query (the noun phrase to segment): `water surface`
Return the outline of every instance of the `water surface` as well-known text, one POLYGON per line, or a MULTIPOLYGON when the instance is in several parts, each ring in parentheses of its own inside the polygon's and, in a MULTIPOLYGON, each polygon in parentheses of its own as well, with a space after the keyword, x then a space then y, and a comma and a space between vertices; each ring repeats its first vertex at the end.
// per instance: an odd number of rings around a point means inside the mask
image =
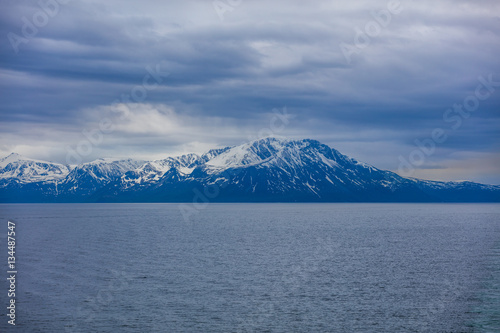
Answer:
MULTIPOLYGON (((201 210, 186 222, 176 204, 17 204, 0 206, 0 233, 6 235, 8 218, 17 222, 17 260, 18 264, 17 331, 24 332, 385 332, 500 332, 499 312, 500 306, 500 205, 486 204, 212 204, 201 210)), ((8 330, 5 310, 0 315, 0 332, 8 330)), ((5 309, 7 284, 2 278, 1 305, 5 309)), ((1 237, 0 245, 6 251, 6 237, 1 237)), ((3 272, 6 277, 6 255, 3 272)))

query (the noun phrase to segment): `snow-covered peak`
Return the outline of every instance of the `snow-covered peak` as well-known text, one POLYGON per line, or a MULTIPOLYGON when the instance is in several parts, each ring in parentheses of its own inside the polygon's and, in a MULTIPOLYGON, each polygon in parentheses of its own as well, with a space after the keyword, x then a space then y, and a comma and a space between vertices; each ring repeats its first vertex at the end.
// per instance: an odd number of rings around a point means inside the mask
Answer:
POLYGON ((208 160, 205 164, 210 167, 217 168, 227 168, 245 166, 253 165, 261 163, 266 160, 275 155, 275 153, 283 146, 282 141, 263 139, 254 141, 227 149, 219 154, 208 160))
POLYGON ((78 167, 96 167, 102 169, 117 169, 123 172, 129 171, 137 168, 144 164, 146 161, 130 159, 126 159, 104 158, 100 158, 93 161, 85 163, 78 167))
POLYGON ((12 153, 5 157, 0 159, 0 168, 2 168, 6 167, 9 163, 24 162, 29 161, 42 163, 46 163, 48 162, 33 159, 25 157, 19 154, 12 152, 14 153, 12 153))
POLYGON ((140 173, 149 173, 153 172, 158 173, 158 172, 163 173, 169 171, 172 167, 174 163, 174 160, 170 158, 166 158, 168 159, 161 160, 157 160, 149 162, 147 162, 136 169, 135 172, 140 173))
POLYGON ((224 147, 226 148, 212 149, 208 151, 209 152, 203 154, 200 158, 201 163, 202 162, 206 162, 227 151, 235 147, 224 147))
POLYGON ((196 154, 193 153, 189 154, 188 154, 172 158, 177 161, 178 161, 181 167, 190 168, 192 167, 199 162, 200 158, 200 156, 196 154))
POLYGON ((1 159, 0 160, 0 179, 15 179, 23 183, 28 182, 51 181, 55 181, 64 178, 70 171, 68 167, 62 164, 49 162, 28 158, 16 153, 11 153, 11 154, 1 159))
POLYGON ((127 172, 135 169, 143 165, 146 161, 142 161, 130 159, 123 160, 110 158, 102 158, 76 166, 71 172, 66 180, 67 181, 72 181, 75 179, 93 179, 101 182, 105 182, 111 179, 120 177, 127 172))
MULTIPOLYGON (((208 160, 205 164, 210 168, 231 168, 262 164, 263 163, 269 164, 273 161, 287 159, 287 162, 292 162, 301 166, 301 155, 312 154, 307 149, 317 152, 321 151, 322 146, 318 141, 306 139, 307 140, 294 140, 269 137, 269 138, 260 139, 227 149, 221 153, 208 160)), ((336 163, 330 161, 324 156, 318 153, 316 157, 319 161, 326 163, 331 166, 336 163)))

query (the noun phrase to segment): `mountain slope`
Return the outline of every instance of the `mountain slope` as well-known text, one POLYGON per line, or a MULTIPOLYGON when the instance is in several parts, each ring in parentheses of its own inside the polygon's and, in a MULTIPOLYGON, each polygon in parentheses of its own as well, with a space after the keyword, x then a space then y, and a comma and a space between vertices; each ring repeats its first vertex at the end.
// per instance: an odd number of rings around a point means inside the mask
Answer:
POLYGON ((54 181, 62 179, 67 176, 70 171, 69 167, 61 164, 36 160, 24 157, 16 153, 12 153, 6 157, 0 159, 0 180, 10 181, 13 180, 23 183, 28 183, 36 181, 54 181))
MULTIPOLYGON (((485 185, 469 182, 435 182, 402 177, 392 172, 381 170, 367 164, 359 162, 315 140, 289 140, 266 138, 238 146, 212 150, 200 156, 194 154, 154 161, 114 160, 99 160, 74 167, 56 181, 40 180, 23 172, 23 182, 17 181, 15 187, 0 188, 0 199, 8 202, 23 201, 23 194, 29 201, 94 202, 192 202, 198 200, 216 202, 416 202, 476 202, 487 201, 500 202, 500 186, 485 185)), ((21 174, 13 172, 10 181, 14 181, 21 174)), ((3 166, 0 172, 8 175, 3 166)))

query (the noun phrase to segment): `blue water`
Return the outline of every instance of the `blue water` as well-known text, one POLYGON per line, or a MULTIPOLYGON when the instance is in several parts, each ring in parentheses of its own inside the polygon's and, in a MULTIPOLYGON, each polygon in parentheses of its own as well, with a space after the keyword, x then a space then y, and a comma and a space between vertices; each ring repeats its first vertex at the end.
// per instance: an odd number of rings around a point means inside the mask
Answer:
MULTIPOLYGON (((15 330, 7 324, 6 309, 0 313, 0 332, 382 332, 500 332, 500 204, 215 204, 204 207, 188 221, 184 219, 176 204, 19 204, 0 206, 0 236, 0 247, 5 253, 0 274, 7 277, 6 232, 9 218, 17 223, 17 317, 15 330)), ((4 310, 8 302, 6 278, 0 284, 1 305, 4 310)))

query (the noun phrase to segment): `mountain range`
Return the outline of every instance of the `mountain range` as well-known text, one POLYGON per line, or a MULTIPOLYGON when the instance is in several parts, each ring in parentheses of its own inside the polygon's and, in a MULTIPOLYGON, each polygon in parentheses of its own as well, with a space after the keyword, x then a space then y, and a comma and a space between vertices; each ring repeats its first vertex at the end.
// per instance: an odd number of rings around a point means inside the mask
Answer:
POLYGON ((237 146, 211 150, 202 155, 191 154, 154 161, 103 159, 77 165, 67 165, 31 159, 13 153, 0 159, 0 202, 192 202, 198 200, 214 202, 500 202, 500 186, 479 184, 471 182, 441 182, 402 177, 395 173, 379 169, 351 158, 328 146, 312 139, 296 140, 265 138, 237 146))

